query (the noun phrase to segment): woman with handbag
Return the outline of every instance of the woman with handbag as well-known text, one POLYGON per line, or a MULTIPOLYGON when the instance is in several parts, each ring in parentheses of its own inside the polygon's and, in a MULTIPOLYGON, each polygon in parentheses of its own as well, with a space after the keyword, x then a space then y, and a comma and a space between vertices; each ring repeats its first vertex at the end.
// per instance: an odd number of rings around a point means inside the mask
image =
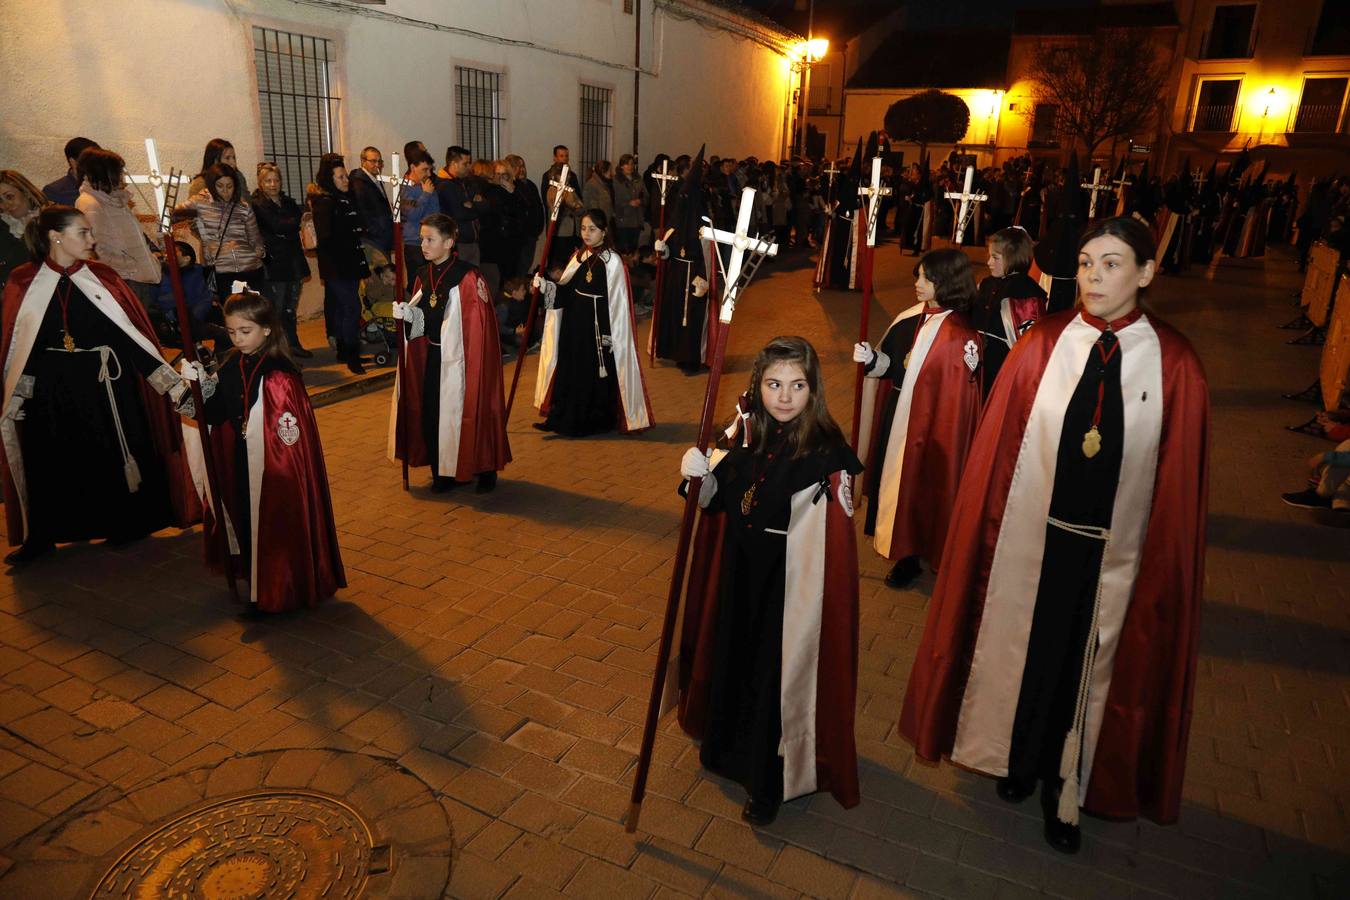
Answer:
POLYGON ((203 175, 207 190, 191 197, 176 207, 174 219, 192 218, 193 229, 201 244, 207 284, 217 302, 222 302, 229 294, 233 281, 244 281, 257 290, 265 282, 263 265, 265 246, 254 212, 243 196, 243 179, 232 166, 221 163, 209 168, 203 175))
POLYGON ((302 227, 307 222, 309 233, 313 233, 312 216, 303 213, 299 203, 282 191, 280 170, 274 162, 263 162, 258 165, 257 173, 259 188, 253 193, 252 204, 266 248, 264 295, 270 299, 285 334, 292 357, 311 358, 313 353, 302 348, 297 331, 297 310, 302 282, 310 274, 302 243, 302 227))
POLYGON ((361 215, 350 194, 347 170, 341 154, 329 153, 322 155, 309 198, 317 241, 317 252, 320 276, 325 286, 325 306, 329 316, 329 324, 337 343, 337 355, 353 374, 365 374, 360 355, 359 326, 360 308, 359 283, 371 274, 361 242, 365 229, 361 215))

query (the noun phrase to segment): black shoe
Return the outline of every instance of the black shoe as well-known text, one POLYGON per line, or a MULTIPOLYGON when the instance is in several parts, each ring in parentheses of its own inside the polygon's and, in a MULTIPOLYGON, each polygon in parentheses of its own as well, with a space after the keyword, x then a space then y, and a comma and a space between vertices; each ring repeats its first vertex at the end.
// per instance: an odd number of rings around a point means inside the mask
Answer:
POLYGON ((349 372, 356 375, 362 375, 366 374, 366 370, 362 363, 359 355, 350 355, 346 361, 349 372))
POLYGON ((1048 845, 1059 852, 1071 855, 1079 852, 1081 845, 1081 830, 1079 825, 1062 822, 1057 815, 1062 782, 1057 787, 1053 780, 1047 780, 1042 788, 1041 801, 1044 823, 1044 837, 1048 845))
POLYGON ((1009 803, 1021 803, 1035 792, 1036 784, 1035 779, 1023 780, 1011 775, 997 779, 996 792, 1001 799, 1009 803))
POLYGON ((495 489, 497 482, 497 473, 493 471, 478 474, 475 493, 482 494, 491 492, 495 489))
POLYGON ((33 561, 54 549, 54 543, 48 542, 39 542, 35 543, 25 543, 4 557, 5 564, 14 567, 20 567, 33 561))
POLYGON ((531 423, 531 427, 537 430, 547 432, 551 430, 548 426, 546 422, 535 422, 531 423))
POLYGON ((458 484, 453 477, 434 475, 429 489, 434 493, 444 493, 458 486, 458 484))
POLYGON ((1288 506, 1305 509, 1331 509, 1332 502, 1331 498, 1324 498, 1318 495, 1315 490, 1309 488, 1302 491, 1281 494, 1281 499, 1288 506))
POLYGON ((741 816, 743 820, 754 826, 762 826, 770 824, 775 820, 779 808, 778 804, 774 804, 758 802, 753 798, 749 798, 744 805, 741 816))
POLYGON ((898 561, 885 578, 885 584, 891 588, 904 589, 911 585, 923 571, 917 557, 909 556, 898 561))

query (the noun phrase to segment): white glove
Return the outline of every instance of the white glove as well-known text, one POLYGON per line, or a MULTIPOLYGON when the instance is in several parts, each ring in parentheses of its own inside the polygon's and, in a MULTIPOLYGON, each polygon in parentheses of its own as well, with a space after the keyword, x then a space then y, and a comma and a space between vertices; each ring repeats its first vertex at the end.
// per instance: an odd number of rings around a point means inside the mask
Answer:
POLYGON ((874 361, 876 354, 868 342, 858 342, 853 349, 853 362, 863 364, 869 364, 874 361))
POLYGON ((545 280, 541 275, 537 274, 532 278, 532 288, 535 290, 540 291, 544 289, 545 280))
POLYGON ((709 289, 710 285, 708 281, 699 276, 695 276, 693 280, 693 287, 692 294, 696 297, 702 297, 706 295, 709 289))
POLYGON ((206 374, 204 366, 201 362, 190 362, 185 359, 181 359, 179 367, 179 373, 186 381, 195 381, 201 383, 206 381, 206 374))
POLYGON ((653 250, 658 254, 664 254, 666 250, 667 246, 666 242, 664 240, 657 238, 653 244, 653 250))
POLYGON ((601 335, 601 345, 604 350, 612 350, 613 344, 612 336, 608 335, 601 335))
POLYGON ((695 447, 690 447, 681 459, 681 474, 685 479, 706 478, 710 470, 708 458, 695 447))

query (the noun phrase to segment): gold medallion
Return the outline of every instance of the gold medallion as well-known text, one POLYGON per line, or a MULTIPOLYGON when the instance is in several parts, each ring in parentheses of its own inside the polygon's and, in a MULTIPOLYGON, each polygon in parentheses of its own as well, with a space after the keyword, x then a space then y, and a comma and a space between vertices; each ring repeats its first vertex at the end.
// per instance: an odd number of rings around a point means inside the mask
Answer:
POLYGON ((585 279, 588 284, 592 282, 593 278, 592 269, 588 266, 585 279))
POLYGON ((679 252, 679 256, 682 258, 686 258, 686 249, 682 246, 679 252))
POLYGON ((429 306, 434 309, 437 305, 439 300, 438 295, 433 291, 429 296, 429 306))
POLYGON ((748 516, 755 503, 755 495, 757 484, 755 483, 744 493, 740 503, 741 512, 743 516, 748 516))
POLYGON ((77 348, 74 340, 69 333, 64 333, 63 338, 63 344, 65 351, 72 352, 77 348))
POLYGON ((1102 442, 1100 433, 1096 425, 1093 425, 1084 436, 1082 444, 1082 451, 1085 457, 1090 459, 1096 456, 1100 451, 1102 442))

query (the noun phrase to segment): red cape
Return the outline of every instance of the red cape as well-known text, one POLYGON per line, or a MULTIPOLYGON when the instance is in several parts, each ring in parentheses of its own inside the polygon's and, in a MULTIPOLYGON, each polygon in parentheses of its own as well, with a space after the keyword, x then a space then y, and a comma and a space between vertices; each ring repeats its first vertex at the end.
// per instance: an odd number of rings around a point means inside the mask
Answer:
MULTIPOLYGON (((817 679, 815 752, 817 790, 828 790, 843 807, 850 808, 860 803, 854 728, 859 652, 859 595, 856 541, 853 520, 841 503, 833 499, 825 502, 824 582, 817 679)), ((726 517, 721 511, 702 510, 693 546, 679 643, 678 716, 681 726, 692 738, 703 738, 714 655, 713 633, 716 626, 721 589, 726 517)), ((832 494, 838 497, 842 474, 836 472, 830 478, 832 494)))
MULTIPOLYGON (((253 576, 250 592, 260 611, 279 612, 316 605, 346 585, 331 503, 328 480, 317 424, 301 377, 296 372, 274 371, 265 374, 260 391, 261 423, 256 433, 251 427, 248 439, 262 441, 263 470, 260 483, 256 483, 257 473, 236 470, 236 430, 233 420, 212 428, 210 434, 224 507, 231 521, 240 521, 238 478, 249 478, 258 491, 257 515, 251 517, 252 572, 239 570, 240 576, 253 576), (287 413, 295 422, 281 421, 287 413)), ((225 541, 209 510, 204 531, 206 560, 213 570, 223 571, 225 541)), ((234 557, 236 567, 243 559, 234 557)))
MULTIPOLYGON (((939 569, 952 510, 981 411, 981 384, 964 360, 966 343, 981 345, 980 335, 966 320, 953 311, 941 324, 917 375, 908 421, 907 438, 891 543, 885 558, 895 560, 915 554, 939 569)), ((880 490, 887 441, 880 440, 890 404, 882 401, 885 392, 896 390, 889 378, 883 378, 874 408, 872 451, 865 463, 871 484, 880 490)), ((891 429, 885 428, 887 440, 891 429)))
MULTIPOLYGON (((1153 497, 1139 569, 1118 647, 1084 809, 1113 819, 1145 816, 1164 825, 1177 820, 1191 714, 1203 574, 1207 496, 1208 391, 1201 364, 1184 336, 1150 315, 1161 346, 1164 412, 1153 497)), ((951 751, 991 567, 1022 438, 1044 370, 1061 333, 1078 312, 1068 311, 1044 317, 1014 346, 993 389, 970 452, 943 554, 946 562, 937 579, 925 627, 906 692, 899 728, 923 760, 936 761, 951 751)))
MULTIPOLYGON (((170 497, 177 527, 186 528, 201 520, 201 506, 196 495, 183 446, 179 417, 168 397, 159 394, 140 378, 138 384, 142 396, 153 443, 166 471, 170 497)), ((131 290, 111 267, 96 261, 89 261, 84 264, 103 284, 140 333, 162 353, 162 349, 144 308, 131 290)), ((8 360, 15 322, 23 299, 39 269, 39 263, 27 263, 13 270, 4 288, 0 346, 0 360, 8 360)), ((8 539, 11 546, 20 544, 23 533, 22 512, 3 447, 0 445, 0 470, 3 488, 8 539)))
MULTIPOLYGON (((471 269, 458 284, 464 353, 464 401, 457 466, 452 474, 459 481, 468 481, 478 473, 503 470, 512 459, 506 429, 503 374, 498 326, 494 306, 477 298, 489 295, 478 269, 471 269)), ((432 465, 422 430, 422 408, 429 337, 425 335, 406 342, 397 391, 393 441, 393 459, 406 459, 411 467, 432 465)), ((414 295, 421 289, 420 275, 413 287, 414 295)))

